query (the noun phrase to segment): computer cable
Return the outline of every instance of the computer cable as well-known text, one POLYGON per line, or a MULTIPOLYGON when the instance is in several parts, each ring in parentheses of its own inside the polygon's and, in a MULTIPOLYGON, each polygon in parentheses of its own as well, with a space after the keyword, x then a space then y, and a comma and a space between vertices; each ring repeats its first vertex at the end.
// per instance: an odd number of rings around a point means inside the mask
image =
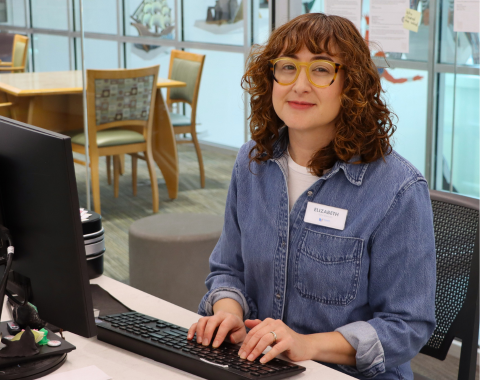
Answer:
POLYGON ((4 274, 0 283, 0 317, 3 309, 3 302, 5 294, 6 286, 8 275, 10 271, 12 263, 14 251, 13 240, 9 230, 1 224, 0 227, 0 242, 2 246, 4 241, 8 243, 7 248, 7 255, 4 274))

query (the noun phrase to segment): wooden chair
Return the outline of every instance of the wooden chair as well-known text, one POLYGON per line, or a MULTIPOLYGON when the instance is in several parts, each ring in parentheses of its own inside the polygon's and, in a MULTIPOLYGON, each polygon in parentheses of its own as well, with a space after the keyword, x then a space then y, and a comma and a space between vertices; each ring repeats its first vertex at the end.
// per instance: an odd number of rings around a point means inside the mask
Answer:
MULTIPOLYGON (((199 164, 201 189, 205 187, 205 177, 203 161, 200 147, 196 133, 196 113, 199 90, 205 55, 196 54, 172 49, 170 58, 169 75, 169 79, 181 81, 187 83, 186 87, 172 88, 167 88, 167 96, 166 103, 170 110, 175 103, 185 103, 191 105, 191 118, 177 113, 170 112, 170 118, 175 134, 190 134, 192 138, 188 139, 176 140, 177 144, 190 143, 194 144, 199 164)), ((136 158, 142 158, 132 156, 132 171, 136 171, 136 158)), ((134 184, 134 195, 136 190, 134 184)))
MULTIPOLYGON (((87 93, 88 133, 90 164, 92 174, 92 188, 95 213, 100 213, 99 156, 114 156, 114 196, 118 197, 118 183, 119 177, 120 155, 143 153, 143 157, 147 163, 151 182, 153 205, 153 213, 158 212, 159 206, 158 188, 152 151, 152 126, 159 65, 140 69, 100 70, 87 70, 87 93)), ((85 137, 82 131, 70 133, 73 151, 78 153, 85 154, 85 137)), ((74 160, 78 163, 86 164, 82 161, 74 160)))
POLYGON ((191 118, 177 113, 170 112, 170 117, 175 134, 185 134, 187 133, 191 135, 191 140, 187 139, 177 140, 177 144, 190 143, 194 144, 199 164, 201 189, 205 187, 205 175, 202 155, 196 132, 196 115, 198 98, 200 83, 205 57, 205 55, 196 54, 172 49, 170 58, 169 75, 169 79, 181 81, 187 83, 187 87, 171 88, 167 88, 167 105, 171 111, 174 103, 180 104, 185 103, 191 105, 191 118))
POLYGON ((28 47, 28 43, 29 39, 28 37, 16 34, 13 41, 12 58, 12 62, 5 62, 0 60, 0 72, 4 72, 21 73, 25 72, 25 66, 27 57, 28 47))

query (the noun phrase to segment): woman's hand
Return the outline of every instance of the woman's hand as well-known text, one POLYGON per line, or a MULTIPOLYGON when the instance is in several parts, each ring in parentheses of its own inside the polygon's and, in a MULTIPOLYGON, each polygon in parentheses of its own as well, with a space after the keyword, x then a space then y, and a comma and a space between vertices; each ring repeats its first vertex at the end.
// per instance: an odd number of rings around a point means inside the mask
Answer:
POLYGON ((242 320, 238 315, 221 310, 212 316, 200 318, 198 322, 193 324, 188 331, 187 339, 191 340, 196 332, 197 336, 197 343, 203 344, 204 346, 209 345, 214 335, 215 330, 218 328, 214 341, 212 345, 215 348, 219 346, 224 341, 228 334, 230 334, 229 339, 231 343, 237 343, 242 341, 246 335, 246 329, 242 320))
POLYGON ((309 360, 312 356, 312 345, 308 336, 296 333, 280 320, 276 320, 268 318, 263 321, 259 320, 245 320, 246 327, 251 328, 240 349, 239 354, 242 359, 253 361, 269 346, 273 347, 260 361, 264 364, 283 352, 290 360, 296 361, 309 360), (276 342, 274 342, 274 335, 272 331, 276 334, 276 342))

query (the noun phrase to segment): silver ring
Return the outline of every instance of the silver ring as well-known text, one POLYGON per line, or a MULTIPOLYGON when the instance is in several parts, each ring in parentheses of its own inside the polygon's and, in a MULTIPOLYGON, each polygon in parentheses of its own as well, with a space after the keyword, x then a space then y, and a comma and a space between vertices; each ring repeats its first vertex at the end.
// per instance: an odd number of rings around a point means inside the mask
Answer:
POLYGON ((272 344, 273 345, 275 344, 277 340, 277 336, 275 332, 273 331, 269 332, 273 335, 274 340, 272 344))

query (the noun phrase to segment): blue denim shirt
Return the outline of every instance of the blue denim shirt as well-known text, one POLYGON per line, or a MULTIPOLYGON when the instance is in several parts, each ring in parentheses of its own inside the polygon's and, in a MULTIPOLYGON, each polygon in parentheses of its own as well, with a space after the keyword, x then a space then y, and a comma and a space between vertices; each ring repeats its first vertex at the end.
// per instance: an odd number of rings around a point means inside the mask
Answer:
POLYGON ((222 298, 233 298, 243 306, 244 318, 280 319, 296 332, 303 334, 339 331, 356 350, 356 367, 326 364, 359 379, 413 379, 410 361, 427 341, 435 327, 435 296, 436 264, 431 204, 426 180, 416 168, 395 152, 370 164, 353 164, 340 161, 299 197, 289 214, 287 183, 287 157, 277 143, 274 149, 274 158, 261 164, 249 163, 248 153, 254 144, 251 140, 240 149, 234 168, 227 199, 223 232, 210 258, 210 273, 205 282, 209 290, 200 303, 199 310, 200 315, 213 315, 212 305, 222 298), (345 228, 340 230, 304 222, 304 217, 308 201, 348 210, 345 228))

